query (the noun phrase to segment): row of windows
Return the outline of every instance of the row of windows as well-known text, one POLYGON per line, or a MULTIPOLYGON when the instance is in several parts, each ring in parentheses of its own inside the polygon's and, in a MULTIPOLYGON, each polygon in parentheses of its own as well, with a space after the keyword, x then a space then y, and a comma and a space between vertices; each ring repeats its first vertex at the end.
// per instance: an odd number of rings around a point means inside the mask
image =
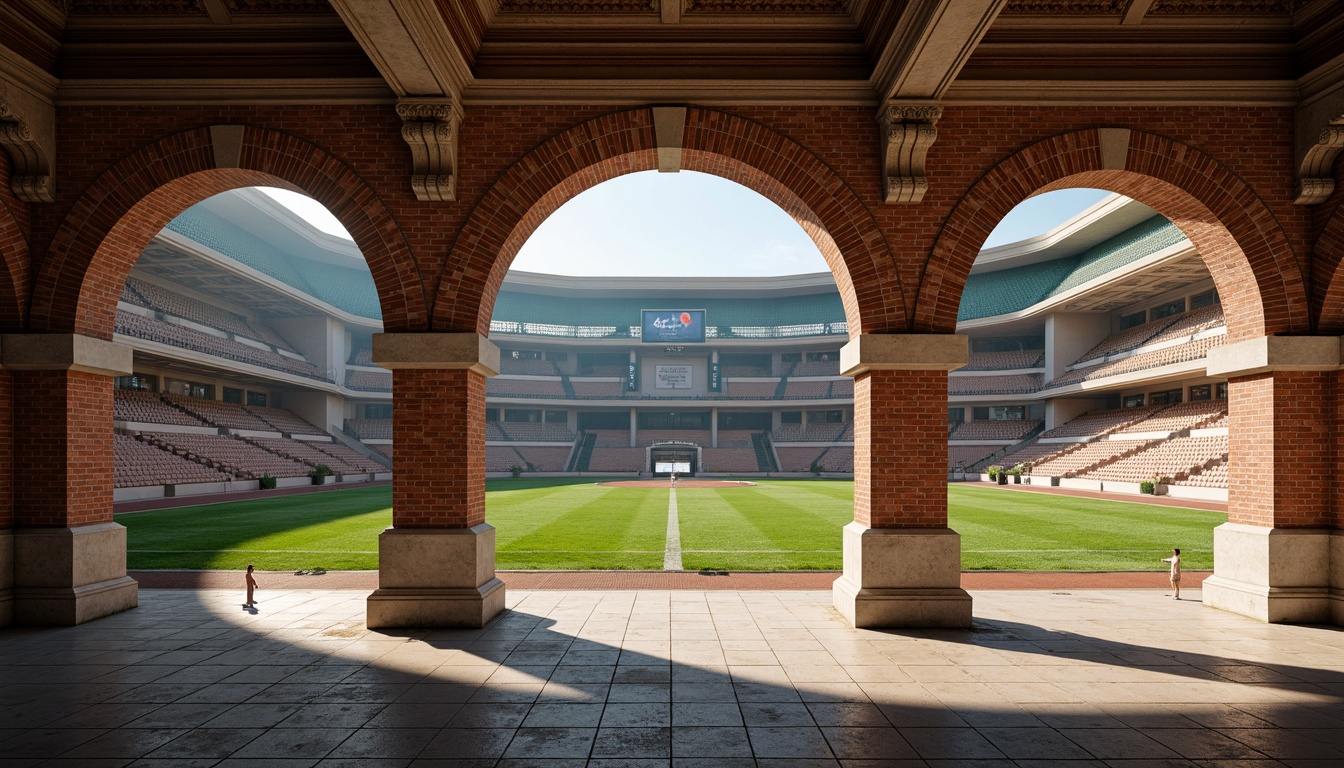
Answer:
MULTIPOLYGON (((1184 390, 1178 388, 1164 391, 1130 395, 1123 397, 1123 407, 1141 407, 1147 405, 1170 405, 1183 403, 1184 390)), ((1212 384, 1196 385, 1189 387, 1189 401, 1195 402, 1227 399, 1227 383, 1222 383, 1212 384)))
MULTIPOLYGON (((215 400, 215 386, 207 383, 186 381, 169 378, 164 381, 162 392, 199 399, 215 400)), ((268 393, 224 386, 222 390, 222 399, 224 403, 262 407, 268 406, 268 393)), ((116 377, 114 385, 117 389, 151 392, 159 392, 159 377, 154 375, 134 374, 135 375, 116 377)), ((388 409, 390 415, 390 405, 388 409)))
POLYGON ((1120 317, 1120 329, 1123 330, 1149 322, 1180 314, 1216 304, 1220 302, 1216 289, 1208 291, 1189 297, 1187 311, 1187 299, 1183 297, 1151 308, 1120 317))

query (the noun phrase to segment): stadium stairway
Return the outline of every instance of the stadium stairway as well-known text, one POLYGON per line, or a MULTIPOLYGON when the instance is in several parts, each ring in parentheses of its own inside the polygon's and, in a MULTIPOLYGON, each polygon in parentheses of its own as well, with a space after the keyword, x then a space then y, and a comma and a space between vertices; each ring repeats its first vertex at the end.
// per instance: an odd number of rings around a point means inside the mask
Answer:
POLYGON ((778 472, 779 468, 772 448, 768 432, 752 433, 752 441, 758 464, 759 472, 778 472))
POLYGON ((566 398, 572 400, 577 399, 577 395, 569 376, 568 375, 559 373, 558 365, 553 362, 552 364, 556 369, 561 378, 562 387, 566 398))
POLYGON ((780 378, 773 396, 776 399, 783 399, 788 383, 788 376, 783 374, 780 378))
POLYGON ((588 471, 593 451, 597 438, 596 434, 589 432, 581 433, 579 449, 575 452, 572 464, 568 471, 575 472, 584 472, 588 471))

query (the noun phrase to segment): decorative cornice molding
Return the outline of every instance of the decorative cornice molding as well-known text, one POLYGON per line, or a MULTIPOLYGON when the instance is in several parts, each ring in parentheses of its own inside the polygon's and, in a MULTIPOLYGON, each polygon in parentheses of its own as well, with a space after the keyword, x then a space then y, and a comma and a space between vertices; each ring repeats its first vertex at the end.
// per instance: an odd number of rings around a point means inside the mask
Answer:
POLYGON ((851 4, 849 0, 685 0, 685 12, 754 13, 826 13, 849 14, 851 4))
POLYGON ((460 126, 460 114, 450 98, 407 98, 397 101, 396 110, 403 123, 401 135, 411 149, 413 166, 411 184, 417 198, 420 202, 455 202, 455 175, 457 163, 457 137, 460 126))
POLYGON ((499 13, 516 13, 523 14, 546 13, 609 13, 632 12, 658 12, 657 0, 502 0, 499 5, 499 13))
POLYGON ((146 14, 163 15, 181 15, 204 16, 208 15, 202 0, 65 0, 62 4, 70 15, 104 16, 146 14))
POLYGON ((17 198, 31 203, 54 202, 53 177, 54 107, 8 87, 4 82, 0 82, 0 147, 4 148, 12 159, 11 187, 17 198))
POLYGON ((1334 191, 1335 187, 1333 168, 1336 160, 1344 147, 1344 114, 1330 121, 1330 124, 1321 129, 1315 143, 1305 149, 1298 168, 1298 176, 1293 203, 1300 205, 1316 205, 1328 199, 1334 191))
POLYGON ((1305 0, 1155 0, 1148 13, 1154 15, 1290 15, 1305 4, 1305 0))
POLYGON ((1128 0, 1009 0, 1001 13, 1007 15, 1118 15, 1124 11, 1128 0))
POLYGON ((942 113, 942 106, 928 104, 889 104, 879 119, 881 137, 885 143, 883 171, 884 200, 888 203, 920 203, 928 187, 925 171, 927 153, 937 136, 936 124, 942 113))

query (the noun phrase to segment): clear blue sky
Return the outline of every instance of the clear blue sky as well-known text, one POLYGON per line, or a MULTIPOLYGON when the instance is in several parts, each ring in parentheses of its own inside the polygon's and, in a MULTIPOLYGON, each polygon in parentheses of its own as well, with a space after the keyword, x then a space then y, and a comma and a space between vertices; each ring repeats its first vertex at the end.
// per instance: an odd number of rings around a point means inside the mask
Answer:
MULTIPOLYGON (((641 172, 610 180, 571 199, 541 225, 523 246, 512 268, 526 271, 585 276, 761 276, 824 272, 828 269, 818 250, 799 225, 773 202, 745 187, 719 177, 695 172, 668 174, 641 172)), ((1046 232, 1110 194, 1094 189, 1071 189, 1040 195, 1017 206, 992 233, 985 247, 1017 241, 1046 232)), ((283 190, 264 189, 322 231, 349 238, 342 227, 319 203, 283 190)))

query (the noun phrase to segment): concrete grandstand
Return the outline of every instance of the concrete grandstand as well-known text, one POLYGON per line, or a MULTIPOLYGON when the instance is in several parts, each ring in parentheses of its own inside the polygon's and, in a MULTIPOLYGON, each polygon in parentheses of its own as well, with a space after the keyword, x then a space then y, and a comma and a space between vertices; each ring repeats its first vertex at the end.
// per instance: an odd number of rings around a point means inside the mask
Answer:
MULTIPOLYGON (((490 338, 501 348, 500 371, 486 385, 486 473, 847 475, 853 472, 854 381, 844 375, 839 348, 850 338, 844 310, 830 273, 768 278, 576 278, 511 271, 496 300, 490 338), (642 312, 670 308, 703 318, 690 341, 646 339, 642 312)), ((372 278, 352 243, 318 232, 254 189, 212 198, 175 219, 143 254, 123 292, 117 315, 117 338, 135 349, 136 373, 117 382, 117 430, 118 499, 255 487, 268 474, 282 485, 301 484, 321 465, 342 482, 386 477, 392 460, 391 374, 373 363, 372 342, 381 318, 372 278)), ((1202 258, 1175 226, 1138 202, 1114 195, 1043 236, 981 252, 962 300, 958 331, 970 337, 970 363, 948 377, 948 470, 953 479, 985 479, 987 467, 1018 468, 1026 482, 1133 493, 1147 480, 1175 497, 1227 499, 1226 382, 1205 376, 1204 357, 1227 337, 1221 306, 1202 258)))

